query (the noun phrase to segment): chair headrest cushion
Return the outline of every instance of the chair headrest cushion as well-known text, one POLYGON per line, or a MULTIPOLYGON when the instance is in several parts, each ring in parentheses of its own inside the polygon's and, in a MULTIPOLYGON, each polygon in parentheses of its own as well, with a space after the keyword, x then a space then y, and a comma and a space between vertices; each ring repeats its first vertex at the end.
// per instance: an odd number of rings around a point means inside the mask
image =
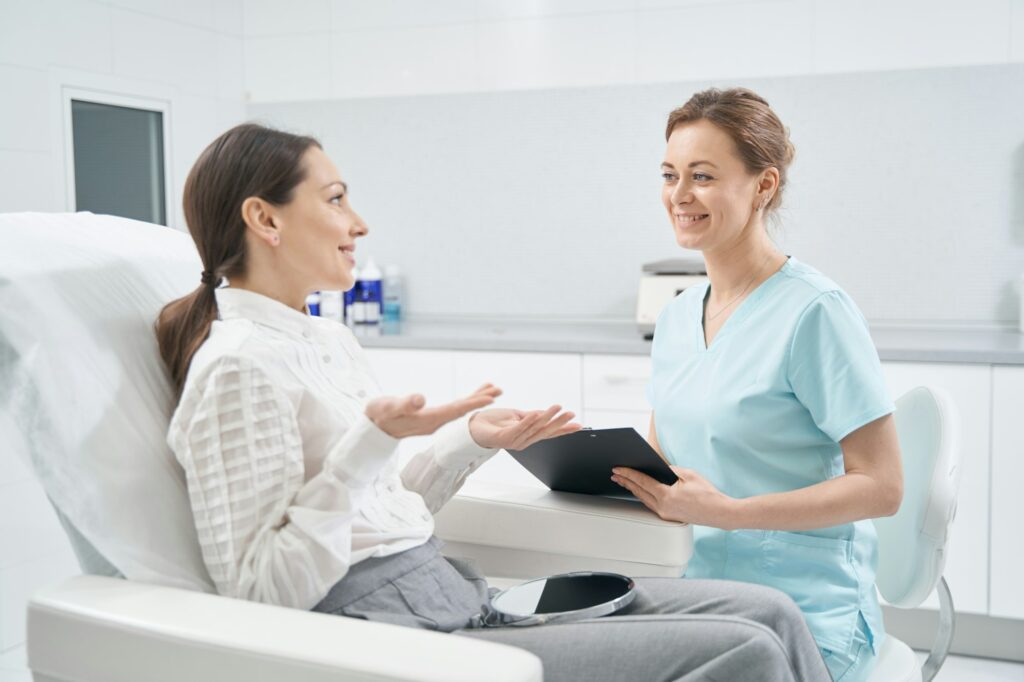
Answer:
POLYGON ((175 398, 157 348, 153 324, 162 305, 196 288, 202 267, 189 235, 166 227, 116 217, 88 214, 17 213, 0 215, 0 396, 0 405, 10 417, 0 422, 0 441, 14 444, 15 454, 29 462, 54 505, 101 555, 129 579, 204 590, 213 589, 200 555, 182 471, 164 441, 175 398))

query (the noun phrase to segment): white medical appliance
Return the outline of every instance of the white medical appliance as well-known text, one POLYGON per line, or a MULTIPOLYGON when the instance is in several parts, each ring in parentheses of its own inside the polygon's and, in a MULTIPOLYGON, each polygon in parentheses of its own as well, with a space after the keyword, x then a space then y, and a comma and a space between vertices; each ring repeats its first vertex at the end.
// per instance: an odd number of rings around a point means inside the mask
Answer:
POLYGON ((701 257, 691 257, 662 260, 647 263, 642 266, 642 275, 640 279, 636 310, 636 320, 639 330, 647 340, 652 338, 657 319, 665 305, 687 288, 691 286, 704 284, 707 280, 706 267, 701 257))

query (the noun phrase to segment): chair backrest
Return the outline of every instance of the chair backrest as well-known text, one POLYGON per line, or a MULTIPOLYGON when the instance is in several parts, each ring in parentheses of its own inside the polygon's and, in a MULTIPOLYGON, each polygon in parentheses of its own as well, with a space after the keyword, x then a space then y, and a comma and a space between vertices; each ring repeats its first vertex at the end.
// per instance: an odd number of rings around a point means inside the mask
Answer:
POLYGON ((892 605, 903 608, 916 608, 932 591, 942 576, 950 527, 955 514, 960 476, 959 417, 952 399, 941 389, 918 386, 897 399, 895 417, 904 468, 904 495, 902 505, 896 515, 875 520, 879 538, 879 565, 876 582, 881 595, 892 605))
POLYGON ((28 462, 69 529, 69 535, 85 571, 114 569, 130 579, 195 589, 212 590, 198 546, 183 473, 164 440, 175 399, 156 346, 153 324, 161 305, 196 288, 202 267, 189 235, 169 228, 116 217, 88 214, 0 214, 0 417, 0 441, 28 462))

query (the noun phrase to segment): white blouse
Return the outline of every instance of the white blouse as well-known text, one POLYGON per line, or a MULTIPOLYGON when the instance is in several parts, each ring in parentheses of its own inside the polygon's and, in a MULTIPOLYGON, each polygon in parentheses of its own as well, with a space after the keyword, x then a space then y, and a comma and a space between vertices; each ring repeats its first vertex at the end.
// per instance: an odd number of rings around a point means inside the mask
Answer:
POLYGON ((459 488, 467 476, 497 451, 476 446, 469 433, 467 417, 443 426, 430 446, 398 471, 396 440, 377 428, 364 414, 365 402, 381 393, 363 351, 348 328, 336 322, 306 315, 268 297, 240 289, 222 288, 215 291, 220 316, 194 358, 168 432, 168 443, 186 472, 188 492, 204 561, 219 594, 310 610, 353 565, 367 558, 391 555, 424 544, 434 532, 433 515, 459 488))

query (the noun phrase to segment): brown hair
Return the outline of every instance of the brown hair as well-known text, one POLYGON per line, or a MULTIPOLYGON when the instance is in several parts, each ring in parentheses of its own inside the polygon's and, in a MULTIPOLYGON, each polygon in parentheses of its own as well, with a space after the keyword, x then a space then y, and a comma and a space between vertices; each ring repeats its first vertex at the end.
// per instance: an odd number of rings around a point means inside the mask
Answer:
POLYGON ((308 148, 321 146, 315 138, 295 135, 248 122, 232 128, 213 141, 201 154, 186 179, 183 195, 183 208, 189 231, 197 247, 203 266, 200 286, 193 292, 164 306, 157 319, 155 329, 160 353, 169 371, 177 397, 181 394, 192 358, 207 337, 217 313, 215 290, 221 279, 245 273, 246 264, 246 227, 240 207, 248 197, 257 197, 277 206, 291 201, 295 187, 305 179, 306 170, 301 160, 308 148))
POLYGON ((731 137, 748 172, 754 174, 773 166, 779 171, 779 184, 777 190, 766 207, 766 211, 771 211, 779 205, 787 177, 787 170, 794 157, 795 149, 789 139, 788 131, 764 98, 745 88, 733 88, 725 90, 710 88, 694 94, 684 105, 672 111, 669 116, 666 129, 666 141, 677 126, 701 120, 708 120, 724 131, 731 137))

